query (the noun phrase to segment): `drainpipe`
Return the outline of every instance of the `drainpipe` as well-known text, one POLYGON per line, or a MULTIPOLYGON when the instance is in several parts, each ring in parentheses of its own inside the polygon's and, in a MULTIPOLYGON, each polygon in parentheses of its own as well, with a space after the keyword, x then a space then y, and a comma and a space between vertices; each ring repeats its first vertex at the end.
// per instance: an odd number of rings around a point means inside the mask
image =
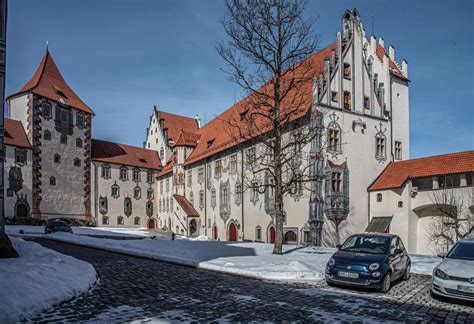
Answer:
POLYGON ((392 96, 393 89, 392 84, 393 84, 392 80, 393 80, 391 76, 390 79, 390 113, 389 117, 390 127, 390 136, 391 141, 390 145, 391 151, 391 159, 393 163, 394 161, 394 154, 393 147, 394 143, 393 134, 393 115, 392 96))
POLYGON ((242 160, 241 165, 241 203, 242 206, 241 211, 242 231, 242 241, 244 241, 245 237, 244 228, 245 230, 244 213, 244 205, 243 188, 243 184, 244 160, 244 155, 242 147, 241 149, 241 156, 242 160))
POLYGON ((368 220, 367 227, 369 223, 370 225, 370 191, 371 190, 367 189, 368 197, 368 209, 367 214, 368 212, 367 218, 368 216, 368 220))

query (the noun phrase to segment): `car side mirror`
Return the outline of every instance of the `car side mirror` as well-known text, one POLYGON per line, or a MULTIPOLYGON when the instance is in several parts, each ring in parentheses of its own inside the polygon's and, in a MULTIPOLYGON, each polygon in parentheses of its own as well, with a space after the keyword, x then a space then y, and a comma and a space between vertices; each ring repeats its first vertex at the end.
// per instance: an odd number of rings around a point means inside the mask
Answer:
POLYGON ((339 251, 342 247, 342 244, 337 244, 336 247, 339 251))
POLYGON ((445 252, 441 252, 437 254, 437 256, 444 259, 446 257, 447 253, 445 252))
POLYGON ((403 250, 398 248, 394 250, 394 253, 397 254, 402 254, 403 252, 403 250))

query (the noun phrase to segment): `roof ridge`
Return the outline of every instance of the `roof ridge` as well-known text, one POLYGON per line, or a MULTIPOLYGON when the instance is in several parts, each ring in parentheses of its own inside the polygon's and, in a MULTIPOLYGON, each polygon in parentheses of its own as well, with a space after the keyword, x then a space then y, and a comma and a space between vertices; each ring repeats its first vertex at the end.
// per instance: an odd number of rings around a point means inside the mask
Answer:
POLYGON ((152 152, 156 152, 158 155, 158 152, 157 151, 146 148, 145 148, 138 146, 131 145, 117 142, 109 141, 100 139, 92 138, 93 141, 99 141, 101 142, 114 144, 118 145, 122 145, 127 147, 136 148, 142 150, 144 150, 152 152))
POLYGON ((399 161, 394 161, 393 164, 406 163, 406 162, 417 161, 425 159, 431 159, 435 158, 440 157, 451 155, 457 155, 465 153, 474 152, 474 150, 466 150, 464 151, 460 151, 456 152, 439 154, 430 156, 420 157, 412 159, 405 160, 399 161))

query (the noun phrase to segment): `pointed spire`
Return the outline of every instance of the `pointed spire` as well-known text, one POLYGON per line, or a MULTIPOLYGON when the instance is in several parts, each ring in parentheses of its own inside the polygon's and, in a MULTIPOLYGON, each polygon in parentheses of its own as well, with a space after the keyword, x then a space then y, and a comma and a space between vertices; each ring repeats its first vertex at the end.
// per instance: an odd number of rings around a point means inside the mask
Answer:
POLYGON ((45 44, 46 48, 46 53, 49 53, 49 48, 48 50, 49 44, 49 43, 47 40, 45 44))

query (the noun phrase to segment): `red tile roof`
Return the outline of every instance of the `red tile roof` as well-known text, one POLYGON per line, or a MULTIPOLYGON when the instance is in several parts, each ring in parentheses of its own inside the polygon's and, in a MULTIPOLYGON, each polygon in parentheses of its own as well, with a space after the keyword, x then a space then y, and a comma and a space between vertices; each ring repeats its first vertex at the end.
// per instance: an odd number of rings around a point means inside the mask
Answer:
MULTIPOLYGON (((254 99, 253 95, 243 99, 227 110, 212 120, 196 132, 200 137, 196 148, 187 159, 185 164, 189 165, 217 153, 234 146, 243 141, 240 137, 232 134, 232 131, 237 132, 237 127, 230 126, 230 123, 245 123, 245 121, 240 121, 240 115, 244 112, 248 110, 254 99)), ((289 78, 295 76, 305 80, 297 92, 289 93, 282 104, 282 112, 290 107, 297 107, 294 113, 289 117, 293 120, 297 119, 306 114, 311 105, 313 93, 312 84, 312 76, 317 75, 323 71, 324 65, 324 57, 331 57, 331 51, 336 48, 336 44, 334 43, 311 56, 306 60, 300 63, 300 66, 310 66, 310 71, 304 71, 305 69, 296 68, 292 72, 288 72, 288 78, 283 77, 282 82, 288 81, 289 78)), ((262 121, 258 128, 261 133, 268 129, 268 121, 262 121)), ((271 80, 260 89, 261 92, 271 91, 271 80)), ((258 108, 251 108, 253 110, 258 108)), ((241 129, 246 127, 244 125, 241 129)))
POLYGON ((188 146, 193 147, 197 146, 197 143, 200 137, 200 135, 183 131, 184 130, 181 130, 174 146, 188 146))
POLYGON ((21 122, 16 120, 5 118, 4 121, 4 126, 5 130, 4 137, 4 141, 5 145, 9 145, 14 146, 26 148, 31 148, 31 145, 28 139, 27 135, 21 122))
POLYGON ((56 65, 50 53, 47 51, 32 78, 16 93, 8 97, 8 98, 30 92, 58 102, 62 99, 70 106, 87 113, 94 114, 93 110, 82 101, 66 83, 56 65))
POLYGON ((163 122, 163 128, 168 130, 168 139, 176 142, 180 134, 181 130, 190 133, 196 133, 199 129, 197 120, 193 118, 187 117, 166 112, 162 111, 159 111, 159 115, 163 122))
POLYGON ((150 169, 161 170, 161 163, 157 152, 152 150, 117 143, 94 139, 92 139, 92 160, 115 164, 146 168, 150 169))
POLYGON ((158 175, 158 177, 160 177, 170 173, 173 171, 174 161, 174 156, 173 154, 161 171, 158 175))
POLYGON ((402 187, 407 180, 415 178, 462 173, 474 172, 474 151, 461 152, 428 157, 409 160, 390 163, 381 174, 369 188, 370 191, 397 188, 402 187))
POLYGON ((182 208, 186 215, 192 217, 199 217, 199 214, 185 196, 174 194, 173 196, 178 203, 182 208))
POLYGON ((384 56, 387 56, 389 60, 389 67, 391 73, 399 77, 406 79, 406 78, 402 73, 398 67, 388 56, 384 48, 379 44, 377 44, 376 49, 376 54, 378 58, 382 61, 384 56))

